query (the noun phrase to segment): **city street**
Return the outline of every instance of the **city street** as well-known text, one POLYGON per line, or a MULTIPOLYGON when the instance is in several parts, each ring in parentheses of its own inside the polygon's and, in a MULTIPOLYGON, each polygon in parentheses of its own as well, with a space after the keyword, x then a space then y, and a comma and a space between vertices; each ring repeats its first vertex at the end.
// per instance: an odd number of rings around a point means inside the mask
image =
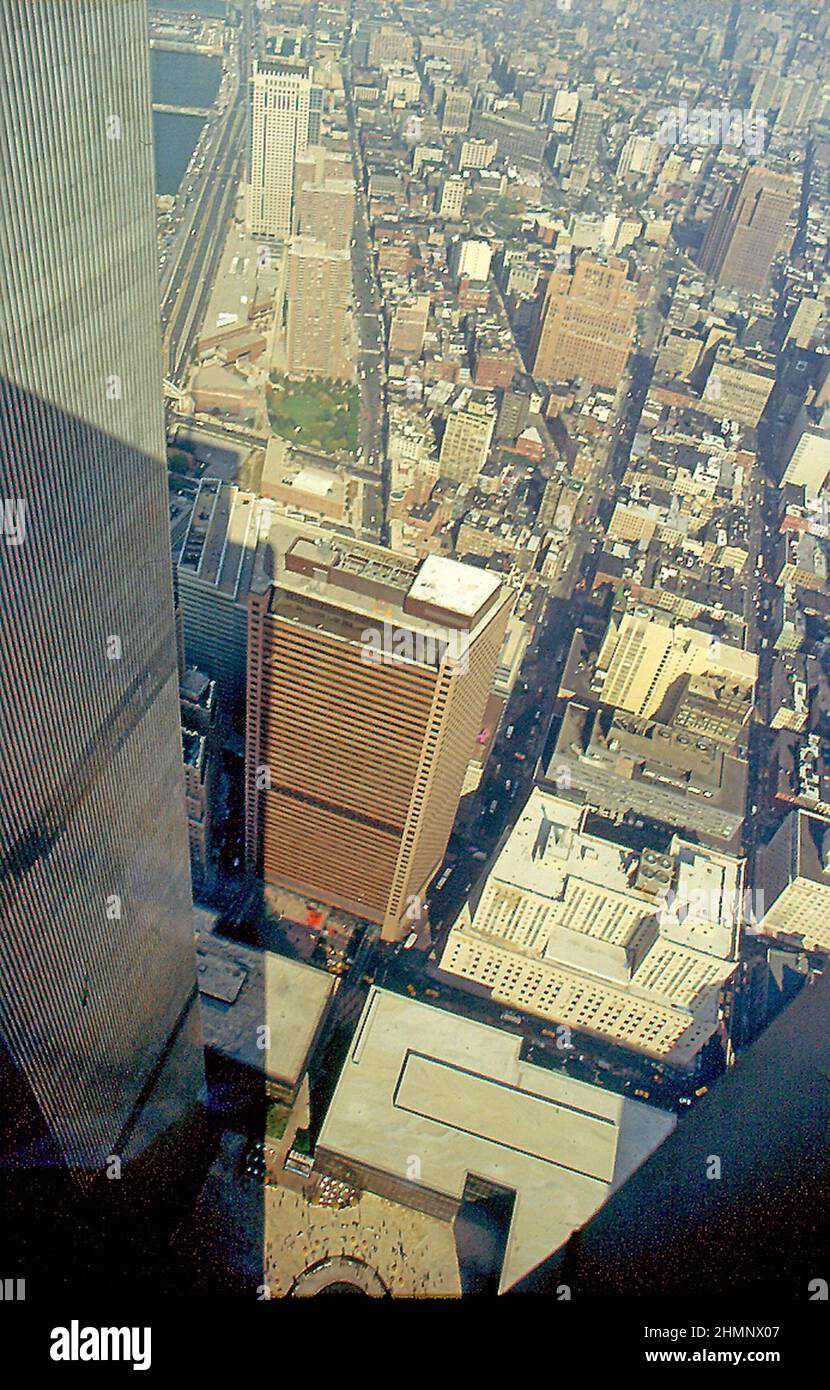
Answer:
POLYGON ((161 292, 164 368, 168 380, 179 386, 184 385, 191 352, 205 312, 217 271, 227 229, 237 195, 246 121, 248 46, 247 31, 244 27, 234 47, 236 66, 235 83, 224 110, 213 115, 209 132, 204 143, 204 166, 184 194, 186 210, 162 277, 161 292))
POLYGON ((389 490, 389 480, 386 459, 387 429, 385 393, 386 369, 386 350, 382 300, 376 280, 370 241, 369 218, 359 140, 350 82, 344 70, 345 102, 351 140, 356 192, 352 270, 354 304, 359 342, 358 379, 360 390, 360 433, 361 463, 380 477, 383 518, 378 532, 384 539, 389 490))

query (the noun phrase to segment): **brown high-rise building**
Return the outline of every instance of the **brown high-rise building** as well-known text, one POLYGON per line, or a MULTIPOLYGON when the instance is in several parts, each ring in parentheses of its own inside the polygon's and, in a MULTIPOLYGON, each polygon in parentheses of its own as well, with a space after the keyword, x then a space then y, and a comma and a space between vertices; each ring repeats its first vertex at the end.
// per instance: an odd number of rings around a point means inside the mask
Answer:
POLYGON ((796 195, 791 177, 758 166, 747 169, 740 182, 729 187, 709 224, 700 254, 700 267, 723 285, 749 293, 761 294, 765 290, 774 256, 783 245, 787 223, 793 211, 796 195))
POLYGON ((314 238, 333 250, 349 250, 352 240, 356 192, 350 156, 312 144, 297 159, 295 166, 295 193, 296 231, 301 235, 314 238))
POLYGON ((423 350, 430 309, 430 296, 426 295, 413 296, 397 305, 390 324, 388 348, 391 356, 418 358, 423 350))
POLYGON ((331 250, 348 251, 351 244, 354 218, 355 196, 355 185, 353 180, 327 178, 321 183, 306 182, 296 189, 297 228, 300 235, 314 238, 331 250))
POLYGON ((459 134, 468 131, 472 109, 472 97, 470 92, 463 88, 448 89, 445 95, 442 110, 442 122, 441 129, 443 134, 459 134))
POLYGON ((265 880, 381 924, 385 939, 401 939, 420 914, 425 888, 441 865, 485 708, 512 604, 512 594, 494 574, 433 555, 422 561, 310 527, 275 523, 271 532, 273 577, 254 585, 249 602, 248 715, 246 750, 246 861, 265 880))
POLYGON ((632 343, 636 298, 635 286, 627 278, 625 262, 612 258, 603 263, 590 255, 581 255, 573 272, 554 270, 549 279, 537 329, 533 376, 542 381, 564 380, 576 377, 595 385, 617 387, 623 375, 632 343))
POLYGON ((341 379, 350 378, 353 374, 348 352, 348 313, 351 294, 351 265, 349 251, 330 250, 321 242, 309 237, 297 237, 292 240, 288 260, 287 283, 287 363, 289 372, 341 379))
POLYGON ((295 164, 295 180, 297 188, 306 183, 319 184, 330 178, 341 180, 352 179, 354 170, 351 156, 344 151, 334 150, 319 144, 309 144, 302 153, 298 153, 295 164))

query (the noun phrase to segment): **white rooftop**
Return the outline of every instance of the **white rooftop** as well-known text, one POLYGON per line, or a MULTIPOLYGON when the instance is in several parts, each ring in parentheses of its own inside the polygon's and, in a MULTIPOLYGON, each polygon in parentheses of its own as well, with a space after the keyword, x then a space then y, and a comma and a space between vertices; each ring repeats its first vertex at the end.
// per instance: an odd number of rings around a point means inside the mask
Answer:
POLYGON ((671 1114, 520 1060, 520 1037, 374 987, 370 993, 321 1131, 318 1147, 390 1175, 411 1180, 413 1154, 420 1158, 420 1183, 428 1189, 460 1200, 469 1173, 516 1192, 500 1287, 510 1287, 566 1241, 664 1140, 676 1125, 671 1114))
POLYGON ((609 842, 582 835, 580 828, 585 815, 583 806, 535 788, 494 865, 494 876, 529 891, 556 898, 569 874, 596 883, 607 889, 628 892, 630 887, 630 866, 634 854, 609 842))
MULTIPOLYGON (((578 884, 591 884, 609 894, 623 894, 640 914, 658 915, 662 934, 677 943, 723 959, 732 958, 737 944, 737 928, 742 908, 743 862, 730 855, 674 837, 669 851, 673 862, 668 910, 634 883, 640 858, 638 851, 584 832, 585 807, 535 787, 494 865, 491 877, 549 899, 567 898, 580 891, 578 884)), ((623 919, 617 922, 618 940, 624 940, 623 919)), ((606 940, 617 934, 603 931, 606 940)))
POLYGON ((302 467, 293 480, 292 485, 298 489, 307 493, 321 497, 329 495, 333 490, 335 481, 330 474, 321 469, 316 469, 307 465, 302 467))
POLYGON ((409 590, 408 598, 448 609, 466 617, 473 618, 487 601, 491 599, 501 586, 501 580, 497 575, 442 556, 431 555, 426 558, 409 590))

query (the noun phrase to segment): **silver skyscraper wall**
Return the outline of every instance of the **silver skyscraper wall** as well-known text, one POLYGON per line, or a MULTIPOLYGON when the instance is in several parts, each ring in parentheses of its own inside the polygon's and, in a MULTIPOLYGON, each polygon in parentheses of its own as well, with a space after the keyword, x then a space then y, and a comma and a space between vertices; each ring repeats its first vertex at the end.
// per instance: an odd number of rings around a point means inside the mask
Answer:
POLYGON ((80 1174, 100 1172, 110 1159, 143 1156, 193 1110, 203 1082, 179 717, 161 382, 160 337, 146 0, 4 0, 0 8, 0 164, 0 473, 3 531, 0 552, 0 1033, 66 1165, 80 1174))

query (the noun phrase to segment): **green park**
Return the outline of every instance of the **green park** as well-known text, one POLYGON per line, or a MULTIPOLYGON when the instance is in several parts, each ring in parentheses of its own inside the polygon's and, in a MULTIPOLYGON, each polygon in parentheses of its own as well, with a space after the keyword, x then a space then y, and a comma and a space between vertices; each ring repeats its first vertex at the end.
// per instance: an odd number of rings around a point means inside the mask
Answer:
POLYGON ((359 407, 359 388, 353 383, 323 378, 292 379, 285 375, 272 372, 267 389, 267 400, 270 423, 274 433, 293 443, 330 454, 355 452, 358 444, 359 407))

